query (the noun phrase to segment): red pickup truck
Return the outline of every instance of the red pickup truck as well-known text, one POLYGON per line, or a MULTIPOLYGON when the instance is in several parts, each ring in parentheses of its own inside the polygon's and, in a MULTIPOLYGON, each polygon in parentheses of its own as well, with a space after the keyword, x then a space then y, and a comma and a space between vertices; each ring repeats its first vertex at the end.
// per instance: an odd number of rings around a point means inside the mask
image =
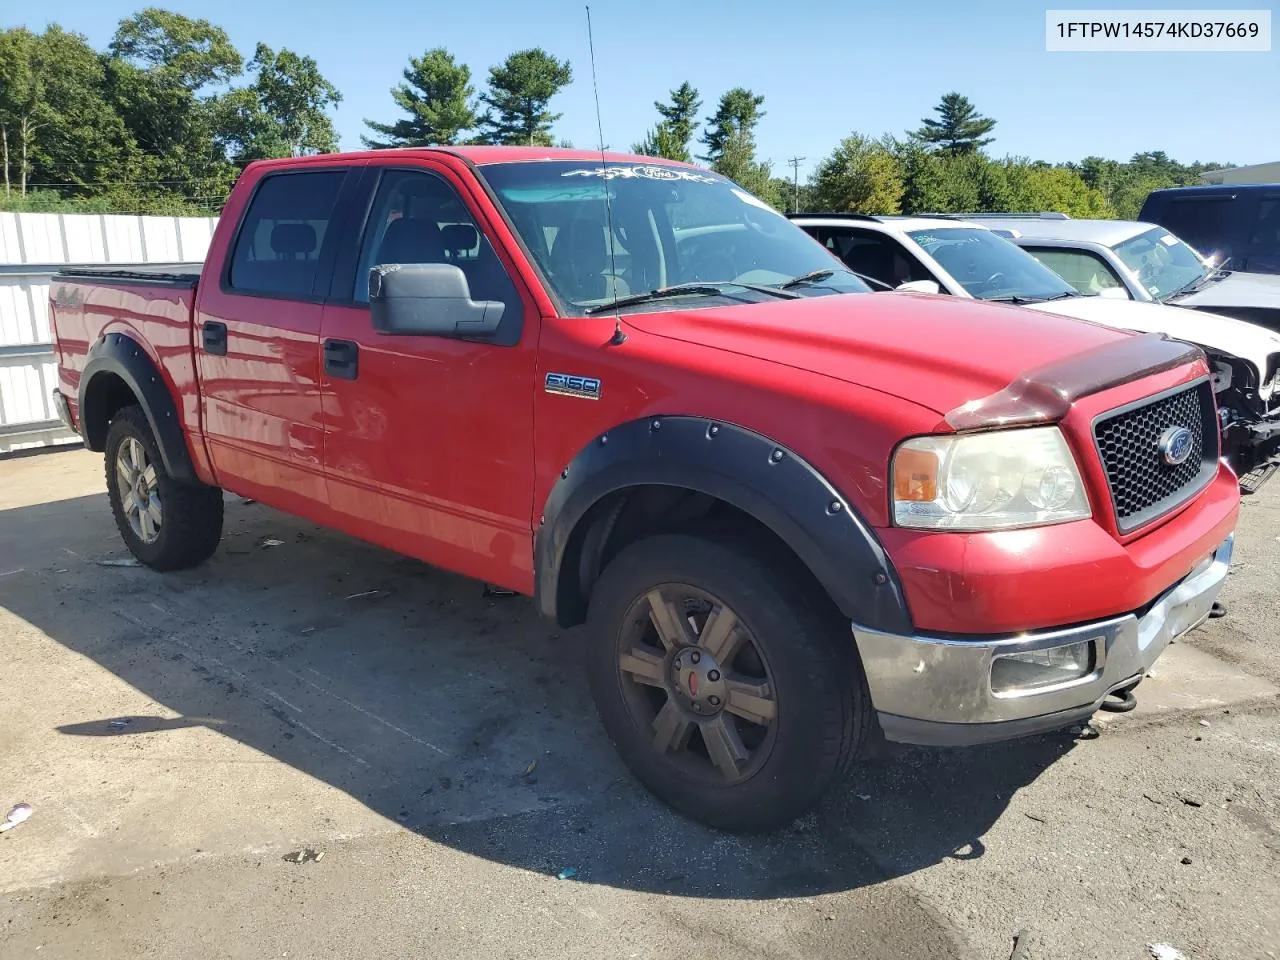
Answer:
POLYGON ((199 564, 218 547, 225 489, 465 575, 532 596, 541 612, 564 626, 587 624, 575 637, 607 732, 639 780, 681 812, 728 830, 770 829, 811 808, 876 732, 899 742, 961 745, 1021 736, 1079 723, 1110 699, 1124 702, 1167 643, 1205 620, 1227 575, 1239 497, 1234 476, 1220 463, 1214 399, 1204 356, 1189 344, 1006 307, 905 293, 877 295, 800 229, 731 182, 700 168, 639 157, 535 148, 439 148, 312 157, 252 164, 233 188, 203 267, 64 273, 51 291, 62 416, 105 461, 110 504, 128 549, 157 571, 199 564))

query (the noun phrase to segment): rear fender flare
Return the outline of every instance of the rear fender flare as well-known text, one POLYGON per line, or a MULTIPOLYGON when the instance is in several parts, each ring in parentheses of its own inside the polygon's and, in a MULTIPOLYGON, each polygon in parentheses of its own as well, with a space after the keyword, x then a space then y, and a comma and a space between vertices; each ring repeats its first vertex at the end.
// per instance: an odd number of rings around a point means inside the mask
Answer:
POLYGON ((911 634, 912 625, 901 583, 881 544, 853 507, 823 475, 790 449, 744 427, 702 418, 682 416, 661 416, 625 423, 596 438, 575 456, 552 488, 541 517, 535 543, 535 598, 541 613, 565 625, 580 622, 584 612, 575 593, 577 571, 564 569, 567 549, 583 518, 604 498, 625 488, 647 485, 675 486, 715 497, 750 515, 787 544, 849 619, 890 633, 911 634))
POLYGON ((147 418, 160 451, 164 467, 172 478, 185 483, 199 483, 189 452, 176 405, 162 375, 149 355, 132 337, 121 333, 109 333, 91 347, 80 381, 78 400, 86 447, 97 452, 105 450, 107 425, 95 419, 93 405, 100 402, 101 376, 115 375, 132 391, 147 418))

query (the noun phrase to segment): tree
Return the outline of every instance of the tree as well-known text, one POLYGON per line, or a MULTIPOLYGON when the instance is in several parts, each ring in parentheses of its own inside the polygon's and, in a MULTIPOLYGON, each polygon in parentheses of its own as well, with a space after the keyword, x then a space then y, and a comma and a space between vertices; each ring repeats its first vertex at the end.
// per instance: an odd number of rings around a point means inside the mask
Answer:
POLYGON ((662 118, 642 143, 635 146, 635 152, 683 162, 691 162, 690 146, 696 121, 696 114, 701 105, 697 90, 685 81, 679 88, 672 90, 670 104, 655 102, 654 106, 662 118))
POLYGON ((81 193, 90 191, 102 181, 124 178, 131 147, 124 125, 103 97, 104 70, 99 57, 83 37, 53 25, 38 35, 20 27, 0 32, 0 160, 3 164, 6 196, 16 183, 19 194, 26 194, 29 182, 81 193))
POLYGON ((764 96, 753 94, 750 90, 739 87, 730 90, 722 96, 715 114, 707 119, 707 127, 700 139, 707 151, 702 157, 714 167, 719 159, 724 155, 731 141, 738 141, 738 151, 746 144, 754 154, 754 128, 766 114, 760 109, 764 102, 764 96))
POLYGON ((314 59, 283 49, 278 52, 259 42, 248 68, 256 77, 251 85, 233 90, 218 100, 217 136, 238 165, 264 158, 299 156, 336 151, 339 142, 326 108, 341 102, 341 94, 321 75, 314 59))
POLYGON ((195 93, 207 85, 227 83, 242 72, 243 60, 224 30, 203 19, 195 20, 174 12, 152 7, 121 21, 109 46, 109 54, 145 70, 162 72, 167 80, 195 93))
POLYGON ((479 98, 487 109, 480 121, 482 140, 487 143, 505 145, 533 145, 550 146, 553 142, 550 126, 562 116, 548 111, 549 102, 573 79, 569 61, 561 62, 539 47, 513 53, 500 65, 490 68, 488 90, 479 98))
POLYGON ((995 120, 981 116, 967 98, 954 91, 944 95, 935 109, 940 119, 924 118, 922 127, 912 134, 926 144, 939 147, 944 153, 955 154, 972 153, 992 142, 994 138, 985 137, 997 125, 995 120))
POLYGON ((819 164, 811 178, 809 199, 815 209, 827 212, 851 212, 869 214, 896 214, 900 212, 904 185, 898 161, 885 145, 858 134, 854 134, 841 141, 833 153, 819 164))
POLYGON ((149 8, 121 22, 109 46, 105 84, 106 95, 123 120, 140 156, 129 180, 146 194, 178 195, 190 203, 219 207, 237 173, 222 147, 219 124, 228 113, 215 96, 204 93, 206 87, 228 83, 242 72, 243 60, 221 28, 168 11, 149 8))
POLYGON ((409 116, 390 124, 366 120, 364 124, 380 137, 361 136, 362 142, 370 148, 445 145, 457 143, 462 133, 476 126, 477 122, 470 68, 464 64, 458 64, 445 48, 432 48, 419 57, 410 59, 410 64, 403 72, 404 81, 391 90, 393 101, 409 116))

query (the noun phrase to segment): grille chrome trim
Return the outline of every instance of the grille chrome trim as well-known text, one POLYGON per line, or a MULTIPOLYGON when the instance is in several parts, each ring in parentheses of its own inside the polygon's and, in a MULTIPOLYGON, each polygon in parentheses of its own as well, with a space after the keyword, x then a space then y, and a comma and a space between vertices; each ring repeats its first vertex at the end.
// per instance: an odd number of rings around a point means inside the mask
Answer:
POLYGON ((1209 485, 1217 471, 1220 442, 1216 408, 1210 377, 1198 379, 1097 415, 1091 425, 1091 437, 1105 475, 1117 530, 1125 536, 1173 512, 1209 485), (1171 426, 1182 426, 1193 432, 1194 453, 1183 465, 1170 467, 1159 460, 1158 439, 1171 426))

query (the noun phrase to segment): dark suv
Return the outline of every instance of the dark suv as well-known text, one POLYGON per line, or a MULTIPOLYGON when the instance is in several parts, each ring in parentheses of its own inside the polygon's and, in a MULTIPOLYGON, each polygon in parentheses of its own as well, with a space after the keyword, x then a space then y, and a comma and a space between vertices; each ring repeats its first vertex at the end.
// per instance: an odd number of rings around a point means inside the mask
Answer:
POLYGON ((1231 184, 1160 189, 1149 194, 1138 216, 1139 220, 1158 224, 1186 241, 1206 257, 1212 256, 1219 263, 1230 257, 1230 269, 1258 273, 1280 274, 1280 183, 1267 184, 1231 184))

